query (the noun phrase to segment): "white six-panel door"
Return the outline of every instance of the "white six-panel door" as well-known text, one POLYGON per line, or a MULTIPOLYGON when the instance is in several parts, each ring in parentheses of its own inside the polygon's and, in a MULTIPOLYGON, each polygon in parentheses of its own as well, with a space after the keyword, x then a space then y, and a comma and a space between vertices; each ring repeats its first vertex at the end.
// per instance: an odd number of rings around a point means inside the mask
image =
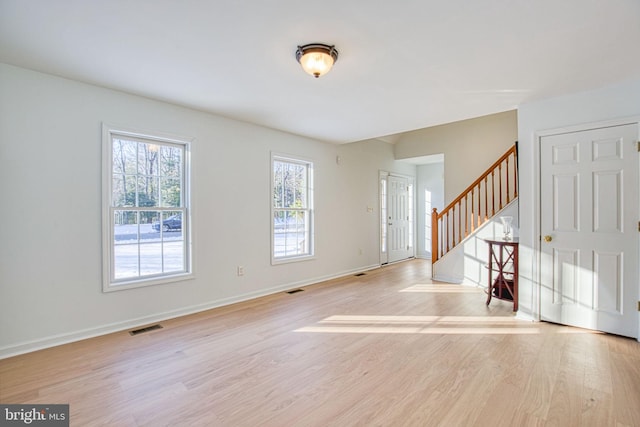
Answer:
POLYGON ((388 178, 388 247, 388 261, 393 262, 408 258, 412 255, 410 249, 410 239, 409 214, 409 199, 408 178, 395 176, 390 175, 388 178))
POLYGON ((540 152, 541 310, 542 320, 608 332, 631 337, 638 337, 638 223, 640 218, 638 204, 638 153, 637 148, 638 130, 637 123, 540 137, 540 152))

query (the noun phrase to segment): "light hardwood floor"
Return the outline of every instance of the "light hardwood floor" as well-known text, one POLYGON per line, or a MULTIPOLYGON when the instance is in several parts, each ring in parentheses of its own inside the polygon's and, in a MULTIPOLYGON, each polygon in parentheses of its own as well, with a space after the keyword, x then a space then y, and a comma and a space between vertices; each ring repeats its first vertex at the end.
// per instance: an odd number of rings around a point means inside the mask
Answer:
POLYGON ((482 289, 430 282, 428 262, 415 260, 374 270, 361 277, 351 276, 311 286, 296 294, 283 293, 160 323, 164 329, 135 336, 123 332, 40 351, 0 361, 0 403, 70 403, 71 426, 560 426, 640 426, 640 344, 634 340, 545 323, 533 323, 514 319, 509 302, 494 300, 487 309, 482 289))

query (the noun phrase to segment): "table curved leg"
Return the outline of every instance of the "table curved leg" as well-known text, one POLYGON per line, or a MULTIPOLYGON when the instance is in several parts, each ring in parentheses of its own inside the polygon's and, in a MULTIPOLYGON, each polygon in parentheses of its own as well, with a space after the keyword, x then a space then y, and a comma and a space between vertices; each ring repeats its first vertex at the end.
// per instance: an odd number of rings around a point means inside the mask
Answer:
POLYGON ((491 301, 492 295, 492 287, 490 284, 488 287, 487 295, 488 293, 486 304, 488 307, 491 301))

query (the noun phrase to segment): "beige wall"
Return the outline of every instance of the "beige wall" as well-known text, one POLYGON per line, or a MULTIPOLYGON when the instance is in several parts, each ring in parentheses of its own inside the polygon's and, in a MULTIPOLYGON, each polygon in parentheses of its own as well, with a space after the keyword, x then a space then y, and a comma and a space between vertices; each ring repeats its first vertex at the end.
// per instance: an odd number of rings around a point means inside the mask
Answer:
POLYGON ((445 206, 467 187, 495 161, 514 144, 518 137, 517 120, 517 111, 513 110, 481 117, 422 129, 402 134, 395 145, 395 159, 402 159, 444 153, 445 161, 445 206))
POLYGON ((393 146, 379 141, 341 146, 281 132, 166 103, 7 65, 0 63, 0 159, 4 160, 0 172, 0 188, 5 226, 0 226, 0 359, 11 355, 119 330, 123 330, 360 271, 379 265, 379 245, 378 170, 386 170, 415 176, 415 166, 394 161, 393 146), (102 293, 102 123, 150 132, 191 137, 191 214, 194 279, 109 293, 102 293), (271 266, 270 160, 273 152, 311 160, 314 166, 315 259, 271 266), (244 267, 244 276, 237 276, 237 266, 244 267))

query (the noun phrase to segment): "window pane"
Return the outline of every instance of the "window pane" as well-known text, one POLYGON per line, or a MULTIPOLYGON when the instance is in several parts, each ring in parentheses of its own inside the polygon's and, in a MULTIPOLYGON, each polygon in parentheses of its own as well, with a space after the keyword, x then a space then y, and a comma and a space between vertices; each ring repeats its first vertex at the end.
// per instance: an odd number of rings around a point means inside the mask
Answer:
POLYGON ((182 239, 182 211, 165 211, 162 215, 163 219, 162 224, 163 240, 173 239, 182 239))
POLYGON ((163 272, 178 272, 186 270, 185 263, 185 246, 183 236, 183 216, 181 211, 168 211, 163 213, 163 230, 162 234, 163 248, 163 272))
POLYGON ((159 242, 154 243, 140 244, 140 276, 160 274, 162 273, 162 244, 159 242))
POLYGON ((288 207, 296 207, 300 208, 305 207, 306 201, 306 168, 302 165, 296 164, 292 164, 291 171, 293 175, 292 178, 292 191, 293 197, 292 204, 288 207))
POLYGON ((300 190, 298 186, 299 180, 297 174, 298 169, 298 165, 293 164, 289 164, 287 169, 287 178, 286 187, 287 191, 285 207, 302 207, 298 202, 299 194, 298 194, 300 190))
POLYGON ((154 207, 159 206, 159 178, 150 176, 138 176, 138 207, 154 207))
POLYGON ((139 235, 138 212, 134 211, 116 210, 114 214, 114 275, 116 279, 120 279, 132 277, 137 277, 139 273, 138 244, 139 240, 139 235))
POLYGON ((139 227, 140 233, 140 243, 149 242, 158 242, 160 238, 158 225, 160 216, 160 212, 156 211, 140 211, 140 223, 139 227))
POLYGON ((160 182, 161 204, 162 207, 177 207, 181 206, 181 180, 174 178, 160 178, 160 182))
POLYGON ((136 205, 136 176, 120 174, 113 176, 112 185, 112 202, 114 207, 132 207, 136 205))
POLYGON ((274 189, 273 193, 274 201, 273 199, 274 207, 278 208, 283 207, 284 186, 283 177, 283 169, 284 165, 282 162, 274 161, 274 169, 273 173, 274 179, 274 189))
POLYGON ((309 253, 308 249, 309 245, 308 222, 307 220, 308 216, 306 211, 299 211, 295 213, 295 233, 296 255, 303 255, 309 253))
POLYGON ((138 222, 137 211, 133 210, 114 210, 114 235, 124 234, 129 235, 133 233, 137 236, 137 226, 138 222))
POLYGON ((113 139, 112 154, 112 169, 115 175, 118 173, 123 174, 135 174, 137 170, 137 142, 115 138, 113 139))
POLYGON ((160 146, 155 144, 142 143, 138 143, 138 175, 156 176, 159 175, 158 161, 160 146))
POLYGON ((184 254, 185 247, 183 239, 177 239, 175 240, 168 240, 163 243, 163 259, 164 271, 165 273, 172 272, 180 272, 185 270, 185 252, 184 254))
POLYGON ((286 245, 284 237, 285 229, 285 212, 281 211, 275 211, 274 214, 274 224, 273 249, 274 257, 281 257, 285 255, 285 249, 286 245))
POLYGON ((281 231, 285 228, 285 222, 284 220, 285 216, 285 212, 280 210, 274 212, 274 230, 281 231))
POLYGON ((159 163, 160 171, 160 175, 165 177, 180 178, 181 176, 182 151, 179 147, 166 146, 162 146, 160 150, 160 158, 159 163))
POLYGON ((139 277, 138 250, 138 244, 121 245, 123 244, 114 246, 114 278, 117 280, 139 277))

